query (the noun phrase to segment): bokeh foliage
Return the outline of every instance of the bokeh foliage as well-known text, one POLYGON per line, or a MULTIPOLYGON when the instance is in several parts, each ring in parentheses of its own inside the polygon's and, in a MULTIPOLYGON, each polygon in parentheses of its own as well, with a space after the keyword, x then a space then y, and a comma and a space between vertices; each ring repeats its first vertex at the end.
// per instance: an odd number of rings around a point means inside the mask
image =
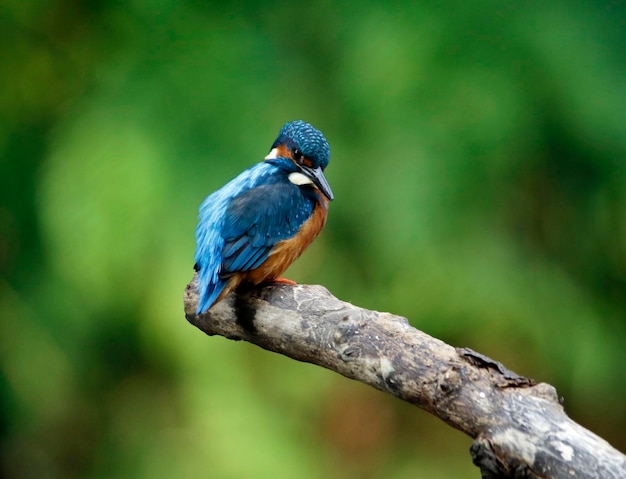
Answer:
POLYGON ((626 7, 621 2, 497 2, 289 2, 109 1, 46 0, 39 2, 5 1, 0 8, 0 446, 3 477, 24 478, 206 477, 341 478, 478 477, 467 452, 471 440, 416 409, 331 373, 241 344, 206 337, 184 322, 181 294, 192 273, 196 211, 202 198, 264 155, 284 121, 303 118, 324 131, 332 147, 332 161, 326 173, 336 195, 325 232, 287 274, 295 280, 324 284, 337 296, 364 307, 406 315, 414 325, 457 346, 468 346, 496 358, 515 371, 556 385, 570 415, 620 448, 626 449, 626 171, 626 7))

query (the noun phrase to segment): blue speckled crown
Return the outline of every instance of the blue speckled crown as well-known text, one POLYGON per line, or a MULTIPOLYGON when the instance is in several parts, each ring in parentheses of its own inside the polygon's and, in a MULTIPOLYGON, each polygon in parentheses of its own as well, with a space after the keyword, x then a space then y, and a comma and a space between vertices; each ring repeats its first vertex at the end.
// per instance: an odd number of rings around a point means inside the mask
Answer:
POLYGON ((300 150, 312 163, 314 167, 321 167, 323 171, 328 165, 330 158, 330 148, 326 139, 322 133, 311 125, 301 120, 296 120, 285 124, 282 128, 272 148, 276 147, 280 144, 292 144, 300 150))

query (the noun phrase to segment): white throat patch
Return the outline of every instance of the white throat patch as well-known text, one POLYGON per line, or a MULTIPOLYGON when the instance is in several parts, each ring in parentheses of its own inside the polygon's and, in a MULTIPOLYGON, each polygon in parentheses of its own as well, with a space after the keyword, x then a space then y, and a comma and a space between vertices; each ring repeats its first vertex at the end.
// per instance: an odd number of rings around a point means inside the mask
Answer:
POLYGON ((313 184, 313 182, 310 178, 303 174, 299 172, 293 172, 289 174, 288 178, 291 183, 296 185, 301 186, 309 184, 313 184))
POLYGON ((266 160, 271 159, 276 159, 278 156, 278 152, 277 148, 273 148, 269 153, 264 159, 266 160))

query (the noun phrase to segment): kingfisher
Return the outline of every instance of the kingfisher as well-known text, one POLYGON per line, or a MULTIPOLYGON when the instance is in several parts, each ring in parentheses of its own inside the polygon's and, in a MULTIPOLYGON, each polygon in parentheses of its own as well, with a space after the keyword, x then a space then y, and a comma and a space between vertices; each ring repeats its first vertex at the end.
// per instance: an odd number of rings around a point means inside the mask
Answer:
POLYGON ((266 282, 281 281, 293 283, 280 277, 320 233, 326 222, 329 202, 333 200, 333 194, 324 173, 330 159, 330 148, 324 135, 310 124, 297 119, 284 125, 263 161, 244 171, 220 189, 208 196, 199 208, 199 223, 196 229, 195 269, 197 273, 199 300, 196 314, 202 314, 243 283, 255 285, 266 282))

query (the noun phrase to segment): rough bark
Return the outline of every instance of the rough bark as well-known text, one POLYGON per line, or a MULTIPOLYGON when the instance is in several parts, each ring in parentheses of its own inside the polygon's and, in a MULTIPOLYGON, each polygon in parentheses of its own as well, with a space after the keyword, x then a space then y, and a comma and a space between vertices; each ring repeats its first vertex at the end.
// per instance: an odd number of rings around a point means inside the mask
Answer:
POLYGON ((322 366, 386 392, 425 410, 475 439, 470 451, 484 478, 626 478, 626 457, 602 439, 571 420, 564 412, 554 387, 519 376, 492 359, 466 348, 455 348, 410 326, 406 318, 363 309, 337 299, 321 286, 271 284, 262 288, 230 295, 201 316, 195 314, 197 304, 196 277, 185 290, 185 310, 188 321, 209 335, 220 335, 233 340, 243 340, 294 359, 322 366))

